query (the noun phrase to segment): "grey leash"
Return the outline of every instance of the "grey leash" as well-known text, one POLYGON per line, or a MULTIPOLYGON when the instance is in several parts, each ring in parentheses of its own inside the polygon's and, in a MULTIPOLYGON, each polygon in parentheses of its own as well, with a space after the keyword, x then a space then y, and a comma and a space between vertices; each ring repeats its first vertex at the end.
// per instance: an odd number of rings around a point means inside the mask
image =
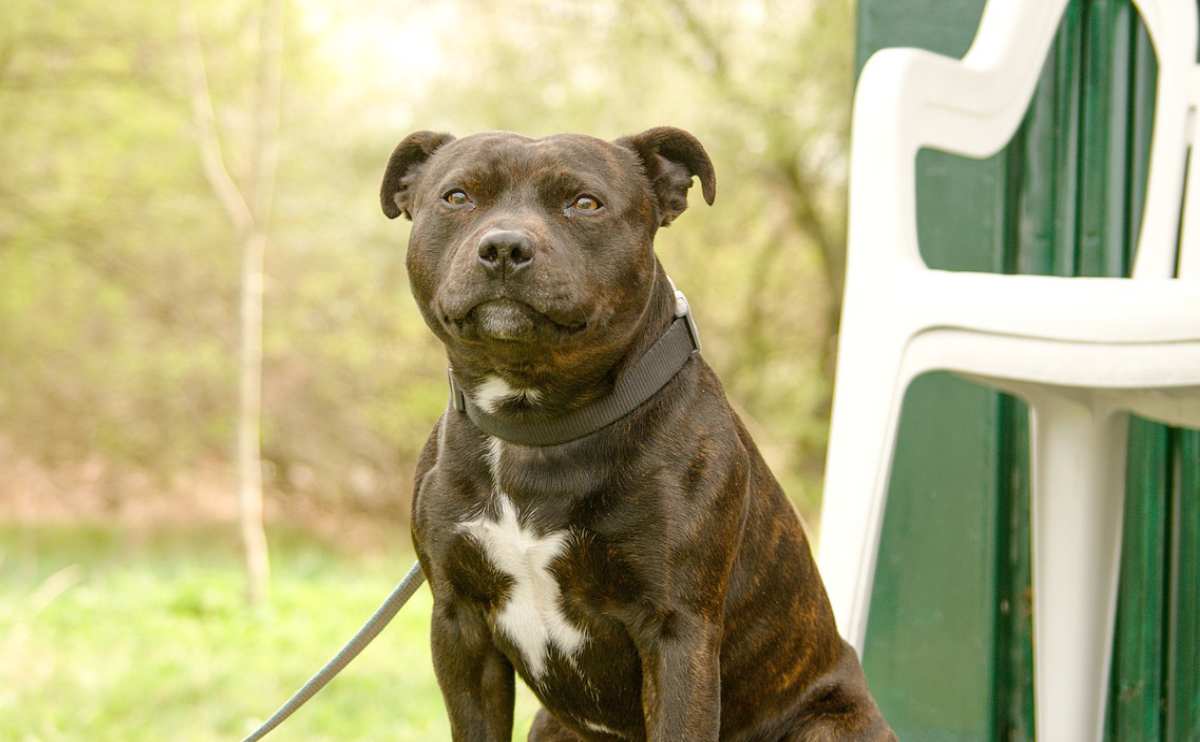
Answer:
POLYGON ((296 711, 329 682, 365 648, 387 625, 426 579, 417 562, 397 587, 376 612, 338 654, 322 668, 268 720, 252 734, 244 738, 241 742, 254 742, 262 738, 296 711))

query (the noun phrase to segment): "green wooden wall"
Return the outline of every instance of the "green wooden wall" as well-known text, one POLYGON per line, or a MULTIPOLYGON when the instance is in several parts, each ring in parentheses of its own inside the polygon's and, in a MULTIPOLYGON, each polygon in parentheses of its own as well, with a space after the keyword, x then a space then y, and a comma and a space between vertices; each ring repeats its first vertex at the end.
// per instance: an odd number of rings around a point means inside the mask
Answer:
MULTIPOLYGON (((863 662, 874 694, 902 741, 1033 740, 1032 647, 1027 413, 1021 402, 943 373, 918 378, 905 397, 863 662)), ((1153 48, 1127 0, 1079 0, 1070 6, 1024 124, 1004 152, 981 162, 925 151, 918 158, 918 223, 925 260, 938 268, 1065 275, 1128 275, 1133 238, 1140 223, 1154 90, 1153 48)), ((1126 523, 1108 735, 1113 742, 1198 742, 1200 731, 1200 435, 1135 420, 1131 426, 1126 523)), ((858 68, 873 51, 888 46, 916 46, 959 57, 967 50, 978 24, 984 0, 858 0, 858 68)))

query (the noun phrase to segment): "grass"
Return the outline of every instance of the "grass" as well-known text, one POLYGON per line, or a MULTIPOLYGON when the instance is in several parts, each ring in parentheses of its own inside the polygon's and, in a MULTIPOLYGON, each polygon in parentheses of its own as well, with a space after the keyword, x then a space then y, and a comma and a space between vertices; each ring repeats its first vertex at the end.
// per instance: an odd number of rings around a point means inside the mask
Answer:
MULTIPOLYGON (((294 533, 272 533, 274 575, 270 607, 250 612, 242 604, 244 582, 236 547, 228 534, 210 529, 179 530, 141 538, 100 526, 39 528, 0 526, 0 739, 18 742, 179 740, 238 742, 288 698, 356 632, 408 570, 413 556, 402 550, 368 557, 347 555, 294 533)), ((449 740, 449 728, 432 669, 428 639, 431 598, 424 586, 380 637, 329 686, 267 738, 274 741, 449 740)), ((520 688, 514 738, 523 740, 537 704, 527 690, 520 688)))

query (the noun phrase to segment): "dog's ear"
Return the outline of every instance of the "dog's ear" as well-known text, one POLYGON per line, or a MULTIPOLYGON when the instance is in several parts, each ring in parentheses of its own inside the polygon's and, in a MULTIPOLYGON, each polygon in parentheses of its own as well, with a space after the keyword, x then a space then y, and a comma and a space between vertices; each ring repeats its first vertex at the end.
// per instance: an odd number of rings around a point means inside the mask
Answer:
POLYGON ((390 220, 402 215, 411 220, 412 193, 410 188, 417 182, 422 167, 431 155, 440 147, 456 139, 452 135, 427 131, 419 131, 405 137, 394 149, 389 159, 382 182, 380 195, 383 212, 390 220))
POLYGON ((687 208, 687 192, 694 176, 699 178, 705 202, 710 205, 714 202, 716 186, 714 168, 702 144, 690 133, 674 127, 656 127, 636 135, 619 138, 616 143, 634 151, 641 159, 658 200, 662 226, 667 226, 687 208))

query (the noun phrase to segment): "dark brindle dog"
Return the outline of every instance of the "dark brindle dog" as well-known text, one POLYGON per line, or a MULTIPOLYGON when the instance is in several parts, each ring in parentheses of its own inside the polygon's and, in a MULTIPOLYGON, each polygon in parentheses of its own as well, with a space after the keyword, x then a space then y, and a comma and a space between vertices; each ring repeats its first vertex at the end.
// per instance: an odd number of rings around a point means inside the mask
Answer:
POLYGON ((502 132, 460 138, 418 131, 400 142, 388 162, 381 193, 384 212, 414 221, 406 259, 413 293, 425 320, 448 350, 454 399, 419 457, 412 519, 415 547, 434 594, 433 658, 456 742, 511 739, 515 669, 544 704, 529 736, 536 741, 894 740, 870 695, 854 651, 840 639, 799 519, 726 399, 717 377, 695 350, 690 318, 653 252, 654 234, 684 211, 693 176, 711 205, 715 194, 714 168, 700 143, 684 130, 660 128, 611 142, 571 134, 536 140, 502 132))

